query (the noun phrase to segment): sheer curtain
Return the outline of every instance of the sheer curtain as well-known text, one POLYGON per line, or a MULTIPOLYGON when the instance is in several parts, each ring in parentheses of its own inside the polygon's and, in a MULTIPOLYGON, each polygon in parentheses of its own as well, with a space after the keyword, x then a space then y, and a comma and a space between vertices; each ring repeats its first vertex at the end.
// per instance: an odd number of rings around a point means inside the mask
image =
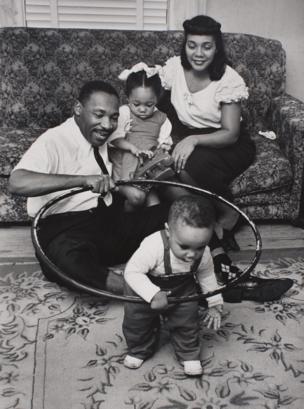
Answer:
POLYGON ((24 4, 23 0, 0 0, 0 27, 4 27, 23 26, 25 25, 24 20, 24 4))
POLYGON ((185 1, 175 0, 168 0, 169 5, 168 8, 168 20, 169 24, 168 25, 170 30, 182 30, 182 24, 184 20, 192 17, 199 14, 206 14, 207 6, 207 0, 189 0, 185 1))

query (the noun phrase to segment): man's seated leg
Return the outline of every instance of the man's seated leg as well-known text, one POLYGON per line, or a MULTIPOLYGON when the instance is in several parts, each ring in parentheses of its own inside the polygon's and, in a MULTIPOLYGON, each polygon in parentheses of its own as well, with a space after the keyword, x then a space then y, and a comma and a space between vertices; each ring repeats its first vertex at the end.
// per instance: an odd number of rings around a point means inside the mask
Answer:
MULTIPOLYGON (((290 289, 293 284, 292 280, 287 278, 283 279, 266 279, 254 276, 249 274, 233 287, 227 290, 223 293, 223 297, 226 302, 240 302, 244 300, 261 302, 272 301, 279 299, 290 289)), ((224 285, 228 283, 233 279, 238 277, 241 273, 241 270, 233 264, 230 258, 220 246, 220 242, 214 233, 214 235, 211 240, 211 251, 213 258, 216 277, 220 285, 224 285)))
POLYGON ((109 246, 108 255, 111 256, 110 265, 113 265, 121 263, 126 263, 138 247, 144 238, 151 234, 164 228, 164 225, 167 220, 169 205, 165 204, 161 204, 148 207, 143 207, 136 210, 136 212, 121 213, 117 213, 115 217, 115 224, 113 223, 111 231, 111 237, 107 237, 107 246, 109 246))
MULTIPOLYGON (((167 218, 168 207, 164 205, 155 206, 140 209, 133 213, 124 213, 122 206, 113 205, 109 207, 101 207, 81 220, 79 215, 67 216, 56 216, 56 224, 53 218, 45 221, 40 225, 39 239, 47 255, 54 264, 60 268, 67 278, 62 284, 67 285, 69 278, 96 288, 104 289, 107 284, 111 292, 122 292, 122 276, 113 275, 113 271, 109 274, 108 266, 127 262, 144 237, 162 228, 167 218), (64 230, 62 227, 65 222, 64 230)), ((48 266, 42 266, 47 278, 59 282, 60 278, 56 276, 48 266)))
POLYGON ((72 237, 66 233, 62 233, 50 242, 46 250, 46 254, 55 265, 66 275, 67 279, 62 281, 60 278, 56 281, 64 285, 73 287, 73 280, 94 287, 94 288, 105 289, 108 273, 108 268, 101 263, 97 248, 94 243, 77 237, 72 237), (71 279, 71 283, 69 286, 69 279, 71 279))
POLYGON ((249 276, 249 277, 235 286, 226 290, 223 294, 224 301, 234 303, 244 301, 252 301, 261 302, 274 301, 279 299, 291 288, 293 284, 293 280, 288 278, 276 279, 265 279, 258 277, 253 276, 249 276))

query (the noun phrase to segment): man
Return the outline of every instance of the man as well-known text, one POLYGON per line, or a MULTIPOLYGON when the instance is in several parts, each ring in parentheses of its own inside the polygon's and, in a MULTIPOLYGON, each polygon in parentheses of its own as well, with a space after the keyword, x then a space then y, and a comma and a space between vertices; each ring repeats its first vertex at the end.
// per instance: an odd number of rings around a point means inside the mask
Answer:
MULTIPOLYGON (((119 100, 116 90, 108 83, 101 81, 92 81, 85 84, 80 91, 79 97, 74 106, 74 115, 62 124, 47 131, 38 138, 25 154, 13 171, 9 181, 10 192, 28 197, 28 213, 33 218, 41 207, 53 197, 62 192, 81 187, 92 189, 58 202, 41 222, 39 233, 40 243, 50 259, 71 278, 96 287, 114 290, 117 285, 115 275, 109 276, 105 266, 126 262, 144 237, 161 228, 167 216, 167 205, 160 205, 140 209, 135 213, 123 213, 123 204, 111 177, 112 165, 108 158, 107 142, 112 132, 117 128, 119 100)), ((43 264, 43 270, 48 279, 53 279, 52 272, 43 264)))

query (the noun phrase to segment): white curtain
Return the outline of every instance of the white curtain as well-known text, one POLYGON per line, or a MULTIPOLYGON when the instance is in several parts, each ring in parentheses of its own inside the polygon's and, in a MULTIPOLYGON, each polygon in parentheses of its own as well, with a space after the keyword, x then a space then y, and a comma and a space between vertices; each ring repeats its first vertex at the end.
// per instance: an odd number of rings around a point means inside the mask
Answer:
POLYGON ((23 0, 0 0, 0 27, 6 27, 23 26, 25 25, 24 21, 24 5, 23 0))
POLYGON ((185 0, 187 1, 179 0, 168 0, 169 4, 169 30, 182 30, 182 25, 184 20, 191 18, 199 14, 206 14, 207 6, 207 0, 185 0))

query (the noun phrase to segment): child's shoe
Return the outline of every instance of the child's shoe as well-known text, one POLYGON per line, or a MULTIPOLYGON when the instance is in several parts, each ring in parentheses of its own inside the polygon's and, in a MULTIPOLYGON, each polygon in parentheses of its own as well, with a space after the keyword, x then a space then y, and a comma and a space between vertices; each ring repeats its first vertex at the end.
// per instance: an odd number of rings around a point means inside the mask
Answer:
POLYGON ((124 360, 124 366, 130 369, 136 369, 140 368, 144 361, 143 359, 138 359, 140 358, 133 357, 127 354, 124 360))
POLYGON ((199 360, 194 360, 190 361, 190 360, 188 361, 184 361, 183 364, 184 368, 184 372, 186 375, 195 376, 202 375, 203 371, 203 369, 199 360))
POLYGON ((166 152, 161 149, 157 149, 154 151, 154 155, 151 159, 146 159, 143 164, 139 165, 134 174, 134 179, 141 179, 166 180, 172 178, 175 174, 175 173, 172 167, 174 161, 170 154, 166 152))

